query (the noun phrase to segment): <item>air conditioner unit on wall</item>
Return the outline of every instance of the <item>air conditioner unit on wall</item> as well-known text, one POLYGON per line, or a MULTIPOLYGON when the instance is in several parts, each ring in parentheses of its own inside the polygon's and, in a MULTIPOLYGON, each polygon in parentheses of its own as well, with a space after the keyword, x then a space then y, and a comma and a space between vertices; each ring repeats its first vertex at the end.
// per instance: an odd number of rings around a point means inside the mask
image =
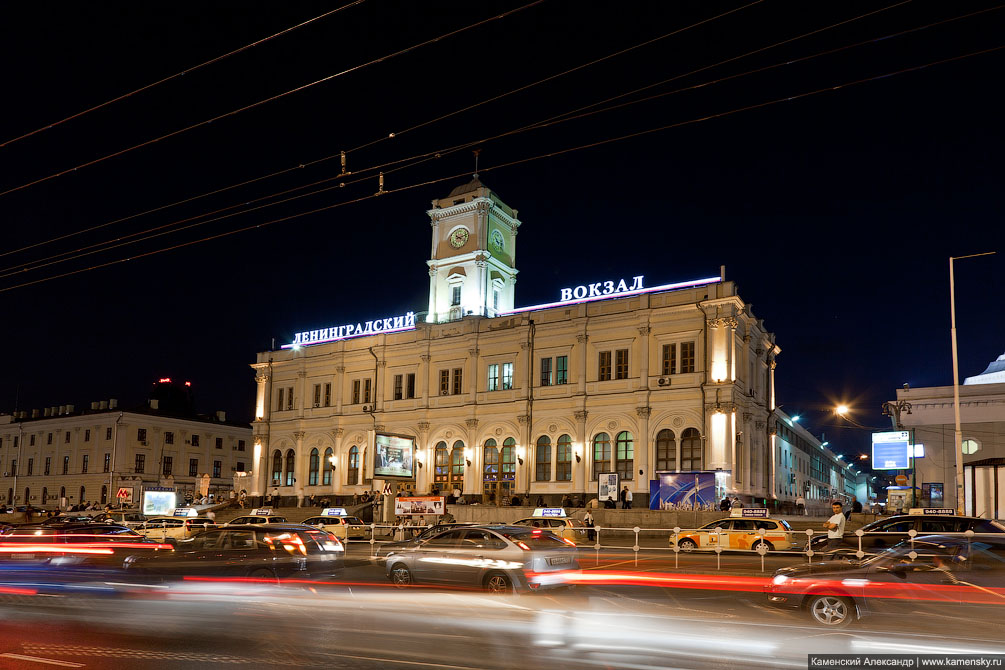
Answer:
POLYGON ((662 386, 666 386, 670 385, 671 381, 671 378, 667 376, 663 376, 658 379, 658 385, 662 386))

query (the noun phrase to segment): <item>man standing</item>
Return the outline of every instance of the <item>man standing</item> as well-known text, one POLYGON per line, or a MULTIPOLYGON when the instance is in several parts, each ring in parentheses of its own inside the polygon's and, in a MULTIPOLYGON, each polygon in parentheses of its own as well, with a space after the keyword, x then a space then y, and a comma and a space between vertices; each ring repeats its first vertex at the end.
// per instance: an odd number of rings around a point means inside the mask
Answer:
POLYGON ((633 494, 626 485, 623 490, 623 509, 632 509, 633 494))
POLYGON ((805 499, 802 495, 798 495, 795 502, 796 506, 796 511, 798 515, 805 515, 805 499))
POLYGON ((842 504, 836 501, 831 503, 832 515, 824 525, 827 530, 828 536, 828 542, 826 547, 826 551, 833 551, 840 547, 843 537, 846 520, 845 516, 842 512, 842 504))
POLYGON ((279 490, 277 487, 273 489, 271 505, 273 509, 278 509, 280 505, 280 499, 279 490))

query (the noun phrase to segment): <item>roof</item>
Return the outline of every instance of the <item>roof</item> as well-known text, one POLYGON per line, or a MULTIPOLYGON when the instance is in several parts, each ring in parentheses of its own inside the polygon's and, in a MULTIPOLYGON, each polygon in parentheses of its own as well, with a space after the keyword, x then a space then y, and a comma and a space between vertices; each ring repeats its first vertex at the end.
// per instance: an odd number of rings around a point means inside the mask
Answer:
POLYGON ((455 187, 447 197, 451 197, 471 192, 481 188, 486 188, 476 175, 469 183, 455 187))
POLYGON ((996 360, 991 362, 985 370, 979 375, 968 377, 964 380, 964 385, 1000 383, 1005 382, 1005 354, 1001 354, 996 360))

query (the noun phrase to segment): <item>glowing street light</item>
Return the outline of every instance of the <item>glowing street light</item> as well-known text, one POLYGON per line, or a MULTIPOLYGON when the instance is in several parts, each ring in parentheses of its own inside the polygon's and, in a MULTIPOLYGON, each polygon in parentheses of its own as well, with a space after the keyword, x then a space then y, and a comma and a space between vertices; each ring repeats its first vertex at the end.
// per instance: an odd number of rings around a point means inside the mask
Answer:
POLYGON ((837 415, 844 417, 849 413, 850 409, 846 404, 841 404, 836 406, 834 410, 837 415))

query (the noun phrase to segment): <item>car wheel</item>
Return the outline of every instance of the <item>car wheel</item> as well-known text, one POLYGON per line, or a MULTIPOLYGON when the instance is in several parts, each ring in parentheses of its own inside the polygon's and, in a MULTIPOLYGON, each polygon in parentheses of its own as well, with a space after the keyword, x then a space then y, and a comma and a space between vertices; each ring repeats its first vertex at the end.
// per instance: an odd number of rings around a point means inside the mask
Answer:
POLYGON ((754 543, 751 548, 752 550, 757 551, 759 547, 763 544, 768 552, 774 549, 773 545, 769 542, 759 540, 754 543))
POLYGON ((833 628, 842 628, 848 626, 853 620, 855 615, 854 606, 849 598, 830 595, 820 595, 809 598, 807 605, 807 610, 814 623, 833 628))
POLYGON ((392 567, 390 575, 392 583, 399 588, 406 588, 410 586, 414 583, 410 570, 403 564, 397 564, 392 567))
POLYGON ((689 539, 684 539, 678 542, 678 546, 681 551, 687 552, 691 552, 697 549, 697 544, 693 540, 689 539))
POLYGON ((511 593, 513 590, 513 585, 511 579, 506 575, 498 572, 489 574, 485 580, 484 586, 489 592, 496 593, 511 593))
POLYGON ((254 579, 267 580, 274 582, 277 580, 273 572, 268 569, 262 568, 254 570, 249 573, 249 577, 254 579))

